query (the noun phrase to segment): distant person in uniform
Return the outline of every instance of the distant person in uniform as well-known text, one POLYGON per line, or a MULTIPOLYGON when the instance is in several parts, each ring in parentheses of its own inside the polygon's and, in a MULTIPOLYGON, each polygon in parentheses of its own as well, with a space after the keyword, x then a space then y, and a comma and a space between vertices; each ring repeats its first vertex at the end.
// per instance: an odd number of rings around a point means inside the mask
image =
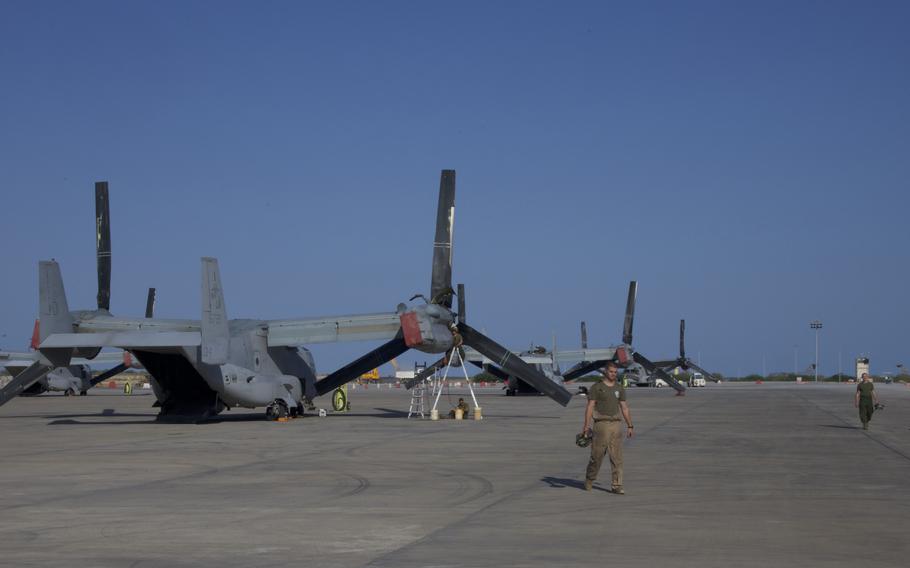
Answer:
POLYGON ((456 410, 461 409, 463 413, 462 415, 465 419, 468 415, 469 407, 463 398, 459 398, 458 404, 455 409, 450 410, 449 416, 454 419, 456 416, 456 410))
POLYGON ((859 414, 863 429, 868 431, 868 423, 870 422, 875 406, 879 404, 872 380, 868 373, 863 373, 861 382, 857 386, 855 397, 854 404, 859 410, 859 414))
POLYGON ((605 455, 609 455, 612 475, 611 484, 611 492, 618 494, 624 494, 623 486, 622 421, 624 419, 627 426, 627 436, 632 438, 634 429, 626 399, 625 387, 617 383, 617 365, 611 361, 604 366, 602 379, 594 384, 589 390, 584 419, 583 433, 593 433, 591 453, 585 476, 585 490, 590 491, 598 475, 605 455))

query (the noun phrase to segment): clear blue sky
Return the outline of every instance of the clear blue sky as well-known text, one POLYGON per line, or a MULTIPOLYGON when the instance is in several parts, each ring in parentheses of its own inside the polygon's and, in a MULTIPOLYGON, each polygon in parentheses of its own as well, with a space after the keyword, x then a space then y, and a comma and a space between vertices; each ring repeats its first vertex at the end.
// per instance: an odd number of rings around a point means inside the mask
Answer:
MULTIPOLYGON (((116 314, 141 315, 147 286, 157 286, 161 317, 199 317, 199 256, 220 258, 230 316, 267 318, 384 311, 428 288, 438 175, 444 167, 458 170, 454 280, 467 283, 469 321, 509 346, 548 343, 554 330, 562 347, 578 346, 578 321, 587 319, 592 343, 618 342, 628 280, 640 281, 635 345, 653 359, 676 354, 678 319, 687 318, 688 351, 708 368, 731 374, 778 370, 793 370, 795 344, 802 370, 815 354, 810 319, 822 319, 821 371, 828 375, 864 352, 878 373, 910 360, 907 293, 910 150, 910 5, 906 2, 324 2, 5 2, 0 7, 0 146, 4 260, 0 291, 0 347, 24 348, 37 310, 37 260, 53 257, 61 261, 71 309, 94 307, 93 181, 111 182, 114 269, 112 309, 116 314)), ((316 347, 318 370, 330 371, 373 345, 316 347)))

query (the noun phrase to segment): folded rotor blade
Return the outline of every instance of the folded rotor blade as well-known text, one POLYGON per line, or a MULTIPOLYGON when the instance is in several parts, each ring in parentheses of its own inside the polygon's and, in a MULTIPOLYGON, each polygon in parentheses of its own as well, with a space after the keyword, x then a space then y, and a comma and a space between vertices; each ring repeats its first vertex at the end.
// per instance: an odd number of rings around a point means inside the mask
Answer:
POLYGON ((634 315, 637 292, 637 281, 631 281, 629 287, 625 316, 624 321, 622 342, 627 345, 632 345, 633 331, 634 315))
POLYGON ((675 389, 679 394, 683 394, 686 389, 682 384, 662 369, 658 367, 644 356, 636 351, 632 358, 650 373, 665 381, 669 385, 675 389))
POLYGON ((431 302, 450 308, 452 304, 451 296, 452 290, 451 276, 452 270, 452 246, 454 223, 455 201, 455 170, 443 170, 441 174, 436 226, 433 253, 433 262, 430 294, 431 302))
POLYGON ((407 380, 402 382, 406 389, 410 389, 434 374, 439 369, 447 365, 448 357, 444 356, 429 366, 424 369, 413 378, 407 380))
POLYGON ((709 372, 700 367, 689 360, 687 360, 687 366, 692 369, 696 370, 704 375, 706 379, 716 382, 719 382, 717 378, 715 377, 709 372))
POLYGON ((357 378, 364 373, 378 367, 403 353, 409 349, 403 338, 400 334, 393 339, 329 375, 316 383, 317 397, 333 391, 337 388, 357 378))
POLYGON ((43 364, 39 361, 36 361, 16 376, 2 389, 0 389, 0 406, 5 404, 28 388, 33 384, 47 375, 55 367, 43 364))
POLYGON ((148 290, 147 301, 145 313, 145 318, 154 318, 154 307, 156 299, 156 289, 151 286, 148 290))
POLYGON ((129 368, 129 365, 122 363, 93 378, 90 382, 91 388, 99 384, 108 379, 113 377, 129 368))
POLYGON ((565 407, 573 396, 564 388, 551 380, 513 353, 466 324, 460 322, 458 327, 465 344, 471 347, 492 361, 505 372, 520 379, 565 407))
POLYGON ((562 378, 566 381, 570 381, 603 367, 608 361, 606 360, 599 360, 597 361, 587 362, 577 365, 564 374, 562 378))
POLYGON ((97 304, 99 310, 110 310, 111 264, 111 249, 108 182, 95 182, 96 220, 96 245, 98 285, 97 304))
POLYGON ((486 364, 482 364, 481 367, 484 371, 489 373, 493 375, 499 379, 507 382, 510 376, 506 372, 494 365, 488 363, 486 364))
POLYGON ((680 341, 679 356, 681 360, 686 360, 685 353, 685 320, 681 318, 680 323, 680 341))
POLYGON ((587 333, 586 324, 583 320, 581 323, 581 345, 582 349, 587 349, 588 345, 587 338, 587 333))
POLYGON ((465 289, 464 284, 460 283, 457 285, 458 307, 458 318, 460 322, 466 322, 466 314, 465 293, 465 289))

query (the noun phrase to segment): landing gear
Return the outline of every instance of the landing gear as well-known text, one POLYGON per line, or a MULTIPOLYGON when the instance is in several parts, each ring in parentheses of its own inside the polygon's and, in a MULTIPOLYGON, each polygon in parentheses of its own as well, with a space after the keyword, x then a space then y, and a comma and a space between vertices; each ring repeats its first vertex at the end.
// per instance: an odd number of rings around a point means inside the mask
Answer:
POLYGON ((87 392, 86 390, 82 390, 81 392, 80 390, 80 396, 87 396, 87 392))
POLYGON ((75 393, 74 389, 70 388, 69 388, 65 390, 64 395, 65 396, 70 397, 68 396, 73 396, 76 394, 75 393))
POLYGON ((289 417, 289 410, 287 404, 282 400, 276 400, 266 408, 266 417, 270 420, 277 420, 289 417))
POLYGON ((510 388, 506 390, 506 396, 515 396, 516 394, 516 390, 510 388))

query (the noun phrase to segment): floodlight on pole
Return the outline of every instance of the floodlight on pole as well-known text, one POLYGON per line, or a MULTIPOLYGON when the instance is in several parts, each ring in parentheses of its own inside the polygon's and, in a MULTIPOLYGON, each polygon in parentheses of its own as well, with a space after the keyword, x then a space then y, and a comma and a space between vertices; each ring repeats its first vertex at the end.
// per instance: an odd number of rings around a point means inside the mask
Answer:
POLYGON ((816 339, 815 360, 815 382, 818 382, 818 355, 819 335, 819 331, 823 326, 822 322, 818 320, 814 320, 810 322, 810 328, 815 330, 816 339))

